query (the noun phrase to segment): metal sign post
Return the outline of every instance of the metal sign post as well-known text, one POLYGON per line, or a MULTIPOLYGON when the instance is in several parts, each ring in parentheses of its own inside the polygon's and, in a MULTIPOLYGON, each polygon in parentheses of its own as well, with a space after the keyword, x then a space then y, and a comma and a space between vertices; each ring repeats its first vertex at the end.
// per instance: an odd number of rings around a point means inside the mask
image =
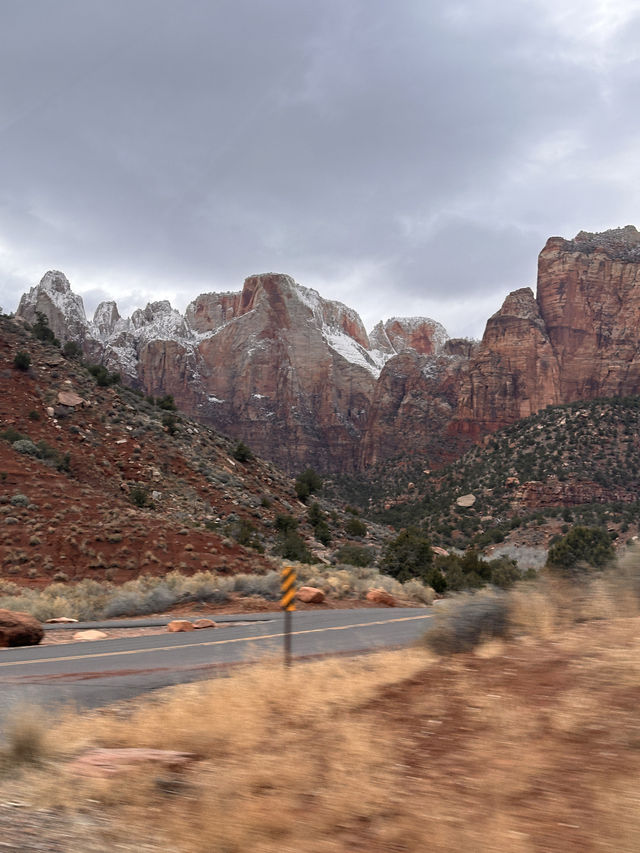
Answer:
POLYGON ((296 574, 294 568, 285 566, 281 569, 281 607, 284 612, 284 663, 288 668, 291 664, 291 631, 292 613, 295 609, 294 599, 296 594, 296 574))

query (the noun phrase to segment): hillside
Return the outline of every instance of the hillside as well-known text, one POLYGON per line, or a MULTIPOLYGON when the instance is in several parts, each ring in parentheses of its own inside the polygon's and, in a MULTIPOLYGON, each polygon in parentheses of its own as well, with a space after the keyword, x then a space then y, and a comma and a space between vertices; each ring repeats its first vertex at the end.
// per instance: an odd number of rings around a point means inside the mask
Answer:
POLYGON ((437 471, 428 471, 420 461, 403 457, 379 467, 371 478, 336 478, 333 489, 344 498, 364 508, 375 520, 397 526, 419 524, 429 531, 434 544, 446 547, 475 545, 483 548, 499 542, 546 547, 553 536, 566 531, 568 523, 576 522, 606 526, 622 543, 637 535, 640 516, 640 397, 623 397, 552 406, 488 437, 453 463, 437 471))
POLYGON ((328 551, 307 519, 309 509, 297 499, 294 482, 272 464, 255 457, 248 448, 174 411, 170 398, 150 399, 114 381, 116 377, 103 370, 88 370, 77 357, 65 357, 55 344, 44 342, 11 318, 0 316, 0 578, 36 588, 57 580, 78 580, 86 577, 120 583, 142 574, 161 575, 174 568, 185 574, 210 569, 219 573, 262 572, 274 567, 271 557, 282 537, 277 525, 281 518, 290 519, 289 526, 298 523, 301 542, 320 560, 329 561, 334 550, 347 539, 343 527, 352 516, 320 500, 328 551), (28 369, 18 369, 13 362, 19 352, 28 354, 28 369))

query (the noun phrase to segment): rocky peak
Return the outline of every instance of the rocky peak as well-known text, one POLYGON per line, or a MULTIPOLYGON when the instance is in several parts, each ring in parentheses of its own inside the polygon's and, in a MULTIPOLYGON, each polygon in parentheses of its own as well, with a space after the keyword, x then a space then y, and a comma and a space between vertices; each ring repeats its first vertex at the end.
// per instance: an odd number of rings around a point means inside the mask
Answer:
POLYGON ((412 349, 422 355, 434 355, 439 353, 448 337, 446 330, 439 322, 424 317, 393 317, 386 321, 384 325, 386 335, 396 352, 400 352, 406 349, 412 349))
POLYGON ((511 319, 530 321, 544 329, 544 322, 541 317, 539 307, 531 288, 525 287, 512 292, 507 295, 501 308, 491 317, 487 323, 487 329, 504 319, 510 318, 511 319))
POLYGON ((88 326, 82 298, 72 292, 69 281, 61 271, 51 270, 44 275, 39 284, 33 287, 21 299, 15 315, 30 323, 36 322, 38 312, 45 315, 54 334, 62 341, 70 339, 82 341, 86 335, 88 326))
POLYGON ((384 322, 379 322, 372 331, 369 337, 372 349, 390 356, 403 352, 410 349, 422 355, 435 355, 439 354, 448 338, 445 328, 439 323, 428 318, 420 317, 393 317, 384 322))
POLYGON ((369 334, 370 345, 372 349, 389 356, 395 355, 396 351, 388 337, 383 321, 379 321, 369 334))
POLYGON ((565 240, 559 237, 550 238, 543 252, 552 249, 559 249, 565 252, 578 252, 588 254, 595 252, 601 252, 613 259, 624 259, 634 261, 640 261, 640 233, 633 224, 622 227, 608 230, 601 232, 593 232, 581 231, 571 240, 565 240))
POLYGON ((161 300, 152 303, 148 303, 145 309, 139 309, 133 312, 130 319, 131 325, 135 331, 141 332, 141 338, 162 340, 191 338, 191 333, 184 318, 177 310, 172 308, 168 300, 161 300))
POLYGON ((94 313, 93 324, 102 338, 106 338, 114 333, 117 324, 121 319, 117 306, 116 301, 103 301, 97 307, 94 313))

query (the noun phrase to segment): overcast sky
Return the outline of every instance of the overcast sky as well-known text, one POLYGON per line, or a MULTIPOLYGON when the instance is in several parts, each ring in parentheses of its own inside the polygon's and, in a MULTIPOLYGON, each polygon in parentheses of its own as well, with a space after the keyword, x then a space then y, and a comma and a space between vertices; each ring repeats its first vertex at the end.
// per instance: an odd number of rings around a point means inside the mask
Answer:
POLYGON ((154 299, 167 298, 181 310, 201 291, 239 290, 246 275, 266 271, 282 272, 359 311, 367 327, 388 316, 426 315, 442 321, 450 334, 478 336, 509 290, 535 283, 537 254, 548 237, 640 223, 640 0, 173 0, 0 0, 0 306, 15 311, 19 296, 49 269, 63 270, 91 313, 100 299, 115 298, 124 315, 154 299))

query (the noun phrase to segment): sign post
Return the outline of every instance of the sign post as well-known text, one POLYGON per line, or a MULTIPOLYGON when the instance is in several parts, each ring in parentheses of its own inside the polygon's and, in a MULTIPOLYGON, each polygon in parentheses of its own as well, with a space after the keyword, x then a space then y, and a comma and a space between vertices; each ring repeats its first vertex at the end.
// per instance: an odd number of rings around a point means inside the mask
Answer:
POLYGON ((295 571, 292 567, 286 566, 281 569, 281 607, 284 612, 284 663, 288 668, 291 664, 291 629, 292 613, 295 609, 294 599, 296 594, 296 575, 295 571))

